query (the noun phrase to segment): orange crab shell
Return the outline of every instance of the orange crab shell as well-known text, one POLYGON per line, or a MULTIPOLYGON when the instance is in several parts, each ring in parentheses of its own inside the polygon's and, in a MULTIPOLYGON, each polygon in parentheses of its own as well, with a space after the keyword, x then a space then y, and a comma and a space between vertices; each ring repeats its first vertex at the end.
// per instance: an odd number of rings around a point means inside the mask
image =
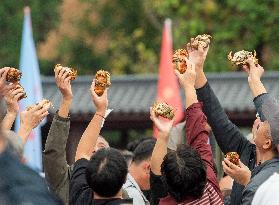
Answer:
POLYGON ((106 71, 102 70, 101 70, 97 71, 97 72, 95 76, 95 86, 94 90, 97 95, 99 96, 103 95, 104 92, 106 88, 110 86, 111 85, 110 78, 110 73, 106 71))
POLYGON ((227 159, 231 162, 236 165, 239 165, 239 156, 237 152, 228 152, 225 156, 226 160, 227 159))
POLYGON ((13 83, 15 83, 19 81, 20 81, 21 76, 22 74, 18 69, 14 68, 11 67, 8 72, 6 77, 6 81, 13 83))
POLYGON ((186 49, 176 49, 174 53, 172 58, 173 68, 178 70, 181 74, 185 73, 185 72, 187 68, 187 66, 185 58, 188 58, 189 56, 189 55, 186 49))

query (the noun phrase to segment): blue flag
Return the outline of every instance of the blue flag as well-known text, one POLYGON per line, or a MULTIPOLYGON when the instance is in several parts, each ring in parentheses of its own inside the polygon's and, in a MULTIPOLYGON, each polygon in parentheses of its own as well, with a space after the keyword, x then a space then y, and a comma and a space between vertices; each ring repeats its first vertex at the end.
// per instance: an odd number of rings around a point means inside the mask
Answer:
MULTIPOLYGON (((42 88, 38 61, 36 53, 36 50, 33 38, 32 29, 31 16, 29 7, 24 8, 24 19, 23 28, 21 49, 20 58, 20 64, 19 66, 22 73, 22 77, 20 82, 26 91, 27 97, 19 102, 20 111, 25 110, 29 106, 34 104, 42 100, 42 88)), ((41 129, 40 125, 33 130, 29 137, 24 150, 24 156, 27 160, 27 164, 32 168, 37 171, 42 171, 42 157, 41 134, 41 129)), ((18 116, 15 126, 16 131, 19 129, 20 121, 18 116)))

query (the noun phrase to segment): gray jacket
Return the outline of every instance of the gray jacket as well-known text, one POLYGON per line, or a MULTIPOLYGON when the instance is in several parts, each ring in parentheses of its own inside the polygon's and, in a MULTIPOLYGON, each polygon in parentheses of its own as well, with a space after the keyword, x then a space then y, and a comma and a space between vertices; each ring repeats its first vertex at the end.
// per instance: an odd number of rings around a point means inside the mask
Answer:
POLYGON ((275 172, 279 170, 279 158, 274 158, 263 163, 259 166, 254 169, 251 174, 251 179, 250 181, 244 189, 242 195, 241 205, 250 205, 252 202, 254 195, 256 191, 259 187, 262 184, 275 172))
POLYGON ((43 161, 46 178, 48 182, 55 193, 62 199, 65 204, 68 204, 69 198, 69 184, 71 175, 71 167, 67 164, 66 157, 66 145, 69 133, 70 126, 70 122, 69 118, 62 118, 56 114, 53 119, 48 135, 43 154, 43 161))

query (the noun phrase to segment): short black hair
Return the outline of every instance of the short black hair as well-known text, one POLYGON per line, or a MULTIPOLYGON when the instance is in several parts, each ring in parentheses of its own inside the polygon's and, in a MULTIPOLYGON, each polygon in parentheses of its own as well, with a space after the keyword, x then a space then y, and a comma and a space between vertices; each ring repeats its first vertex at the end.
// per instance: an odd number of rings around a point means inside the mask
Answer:
POLYGON ((132 141, 128 143, 126 149, 131 152, 134 152, 137 146, 142 142, 146 140, 153 140, 151 139, 155 140, 155 138, 151 136, 146 136, 142 137, 138 139, 132 141))
POLYGON ((148 138, 150 139, 147 139, 138 144, 139 145, 135 148, 132 162, 136 163, 136 164, 140 163, 145 160, 147 160, 152 157, 151 156, 156 142, 157 141, 153 138, 148 138))
POLYGON ((99 150, 91 157, 90 161, 86 170, 86 174, 87 182, 94 192, 103 197, 113 197, 119 192, 126 180, 127 175, 128 171, 127 164, 122 154, 117 150, 113 148, 104 148, 99 150))
POLYGON ((176 151, 172 151, 168 153, 164 158, 163 162, 161 166, 162 180, 164 184, 167 188, 168 192, 177 202, 181 202, 188 198, 192 198, 196 199, 200 198, 203 194, 206 183, 207 176, 206 175, 206 168, 202 159, 197 151, 188 145, 179 145, 176 151))

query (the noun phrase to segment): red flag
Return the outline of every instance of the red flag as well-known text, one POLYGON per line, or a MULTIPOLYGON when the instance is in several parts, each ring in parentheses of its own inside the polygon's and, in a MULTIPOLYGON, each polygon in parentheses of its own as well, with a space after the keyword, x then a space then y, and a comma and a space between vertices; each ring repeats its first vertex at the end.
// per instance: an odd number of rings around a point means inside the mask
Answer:
MULTIPOLYGON (((165 102, 172 106, 176 110, 175 115, 175 124, 179 122, 183 119, 184 115, 183 107, 181 98, 179 90, 179 86, 177 78, 175 75, 172 65, 172 57, 173 53, 172 48, 171 22, 171 19, 166 19, 164 24, 162 40, 161 51, 158 82, 157 93, 157 101, 161 102, 165 102)), ((157 131, 154 126, 154 136, 157 137, 157 131)))

